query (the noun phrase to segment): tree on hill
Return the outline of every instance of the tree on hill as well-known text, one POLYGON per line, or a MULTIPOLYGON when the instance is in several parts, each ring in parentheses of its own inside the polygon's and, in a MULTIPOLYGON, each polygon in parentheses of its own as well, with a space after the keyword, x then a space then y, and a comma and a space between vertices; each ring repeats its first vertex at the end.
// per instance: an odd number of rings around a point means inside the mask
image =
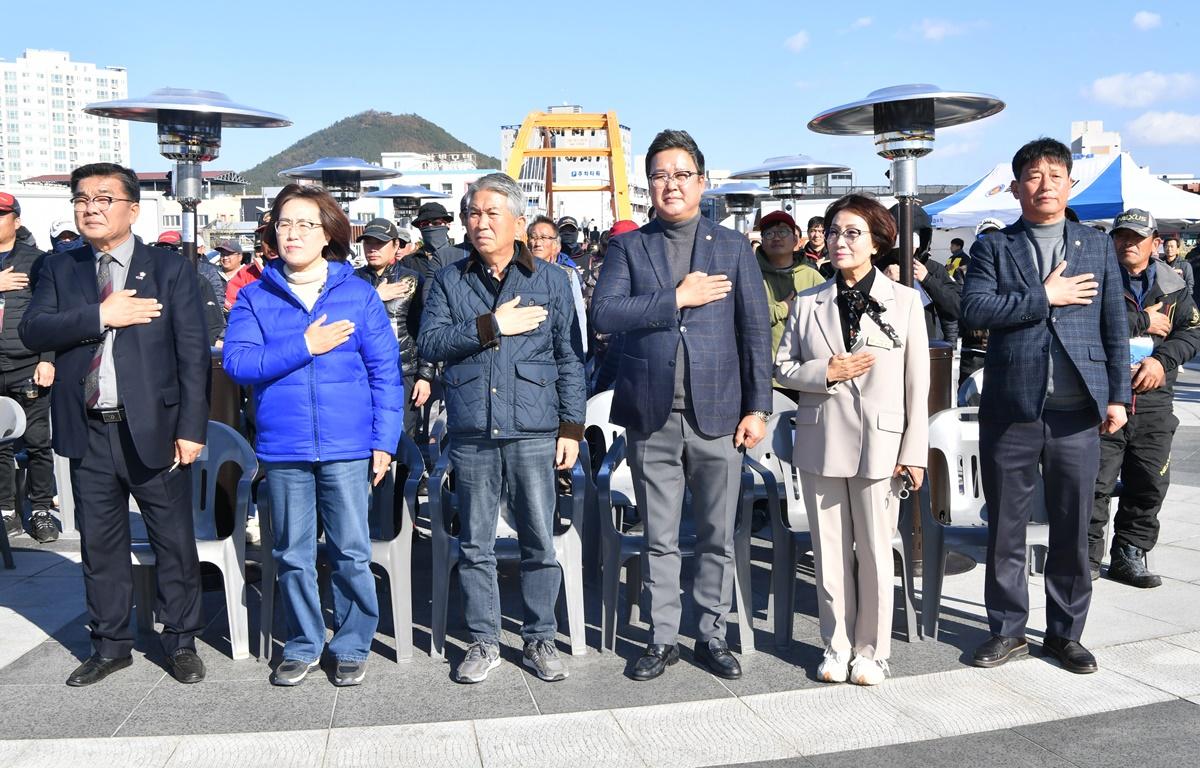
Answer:
POLYGON ((279 171, 312 162, 321 157, 350 156, 377 163, 382 152, 415 152, 420 153, 455 152, 474 152, 480 168, 499 168, 500 159, 479 152, 453 136, 437 125, 415 114, 396 115, 372 110, 350 116, 301 139, 284 150, 268 158, 242 174, 249 181, 248 192, 264 186, 278 186, 286 181, 277 175, 279 171))

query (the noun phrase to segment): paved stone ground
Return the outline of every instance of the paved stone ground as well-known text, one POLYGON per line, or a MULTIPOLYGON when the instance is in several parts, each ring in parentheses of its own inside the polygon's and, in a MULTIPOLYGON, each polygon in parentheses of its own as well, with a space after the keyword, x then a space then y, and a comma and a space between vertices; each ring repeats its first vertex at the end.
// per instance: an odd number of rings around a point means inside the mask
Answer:
MULTIPOLYGON (((81 765, 181 766, 502 765, 728 765, 761 762, 770 765, 1200 765, 1200 443, 1200 371, 1186 371, 1180 391, 1172 490, 1162 513, 1163 532, 1151 564, 1167 581, 1157 590, 1141 591, 1101 579, 1097 584, 1084 642, 1097 651, 1102 672, 1091 676, 1072 676, 1037 655, 987 672, 964 665, 967 654, 987 634, 982 617, 982 567, 947 579, 940 642, 910 642, 894 633, 893 679, 876 689, 819 685, 812 679, 821 652, 810 569, 802 562, 791 646, 775 651, 768 616, 769 542, 755 540, 754 617, 757 653, 743 656, 744 680, 718 680, 694 663, 687 639, 681 663, 656 682, 635 684, 625 676, 648 634, 640 619, 622 627, 617 654, 598 653, 599 628, 588 624, 588 655, 568 658, 570 680, 544 684, 519 666, 517 573, 503 569, 505 663, 482 685, 466 687, 452 683, 449 664, 429 658, 429 602, 418 599, 414 607, 415 660, 396 665, 385 585, 381 592, 384 614, 364 686, 337 690, 318 674, 296 690, 270 687, 267 663, 231 662, 222 594, 214 590, 204 595, 209 624, 198 646, 210 672, 204 684, 182 687, 166 673, 156 638, 139 637, 133 667, 90 689, 69 689, 61 682, 88 652, 77 542, 68 538, 47 548, 16 538, 18 570, 0 572, 0 766, 81 765)), ((1041 578, 1031 578, 1031 639, 1045 627, 1041 578)), ((455 599, 451 606, 449 661, 456 664, 463 651, 462 618, 455 599)), ((414 595, 428 595, 428 545, 417 544, 414 595)), ((600 614, 596 589, 586 594, 589 618, 600 614)), ((694 632, 694 618, 685 607, 684 633, 694 632)), ((257 619, 257 592, 251 589, 250 612, 257 619)), ((731 623, 730 639, 737 648, 737 628, 731 623)))

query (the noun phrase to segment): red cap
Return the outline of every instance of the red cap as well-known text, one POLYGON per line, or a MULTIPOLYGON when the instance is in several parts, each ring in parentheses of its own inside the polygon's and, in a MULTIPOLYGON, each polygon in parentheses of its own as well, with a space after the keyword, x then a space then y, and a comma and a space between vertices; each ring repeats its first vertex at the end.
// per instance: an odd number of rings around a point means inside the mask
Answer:
POLYGON ((794 219, 787 213, 781 210, 776 210, 761 218, 759 225, 759 230, 763 231, 779 223, 785 223, 794 230, 796 226, 794 219))
POLYGON ((612 226, 609 232, 609 236, 612 237, 639 229, 639 225, 635 222, 631 220, 619 220, 612 226))
POLYGON ((156 242, 159 243, 164 243, 176 245, 181 243, 181 234, 177 231, 170 230, 160 233, 156 242))
POLYGON ((4 213, 15 212, 18 217, 20 214, 20 206, 15 197, 9 193, 0 192, 0 212, 4 213))

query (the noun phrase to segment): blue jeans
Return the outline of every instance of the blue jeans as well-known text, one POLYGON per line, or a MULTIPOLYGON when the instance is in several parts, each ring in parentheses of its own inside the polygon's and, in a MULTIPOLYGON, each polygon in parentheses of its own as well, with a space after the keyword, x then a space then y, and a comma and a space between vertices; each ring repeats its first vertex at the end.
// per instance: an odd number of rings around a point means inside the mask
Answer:
POLYGON ((332 567, 331 580, 335 632, 328 649, 337 660, 366 660, 378 623, 379 611, 374 577, 370 569, 371 542, 368 530, 369 459, 325 462, 275 462, 265 465, 274 540, 273 555, 277 564, 280 593, 286 614, 287 636, 283 658, 310 663, 320 658, 325 642, 325 625, 320 603, 316 567, 317 517, 319 512, 332 567))
POLYGON ((561 573, 556 557, 553 538, 556 497, 554 464, 556 444, 555 437, 499 440, 454 438, 449 449, 454 468, 460 525, 460 551, 459 576, 462 589, 465 619, 472 641, 499 644, 501 616, 494 547, 503 486, 507 486, 509 507, 515 519, 521 555, 520 578, 525 614, 521 633, 524 641, 553 640, 558 631, 554 611, 561 584, 561 573))

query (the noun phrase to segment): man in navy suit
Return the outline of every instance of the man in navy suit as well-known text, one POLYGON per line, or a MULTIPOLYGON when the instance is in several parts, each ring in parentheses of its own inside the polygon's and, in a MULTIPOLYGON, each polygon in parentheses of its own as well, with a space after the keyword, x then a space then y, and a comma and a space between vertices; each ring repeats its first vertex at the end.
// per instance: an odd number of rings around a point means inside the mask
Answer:
POLYGON ((203 629, 200 575, 192 523, 190 466, 202 449, 207 430, 210 354, 196 271, 180 254, 146 246, 131 234, 139 211, 139 183, 133 172, 116 164, 99 163, 78 167, 70 177, 76 224, 87 245, 46 257, 30 304, 18 330, 29 350, 56 352, 57 374, 51 397, 53 448, 68 459, 79 526, 93 653, 67 680, 68 686, 88 686, 131 664, 133 636, 129 626, 132 596, 128 496, 133 495, 142 514, 156 558, 159 603, 156 612, 164 627, 161 639, 172 673, 182 683, 202 681, 205 669, 194 648, 194 637, 203 629))
POLYGON ((757 264, 747 238, 700 217, 699 206, 705 184, 703 155, 686 131, 665 130, 651 142, 645 163, 657 218, 639 230, 612 240, 592 298, 593 324, 597 332, 624 334, 610 420, 626 429, 636 502, 644 517, 649 565, 644 579, 650 596, 652 640, 635 665, 633 679, 654 679, 680 658, 676 641, 681 616, 679 527, 686 480, 696 526, 694 597, 700 620, 695 657, 716 674, 734 680, 742 670, 725 642, 725 622, 732 601, 734 520, 739 498, 742 446, 751 447, 764 437, 771 404, 772 355, 766 294, 757 264))
POLYGON ((1091 597, 1087 535, 1099 459, 1100 432, 1114 433, 1125 424, 1130 400, 1129 351, 1120 269, 1111 240, 1099 231, 1066 220, 1072 160, 1069 148, 1056 140, 1043 138, 1024 145, 1013 158, 1013 191, 1022 209, 1021 219, 1002 230, 979 238, 973 247, 962 298, 962 316, 968 328, 990 331, 980 412, 981 471, 988 512, 988 545, 985 600, 992 637, 974 652, 973 664, 991 668, 1027 651, 1028 594, 1025 534, 1032 510, 1044 501, 1050 532, 1045 578, 1047 627, 1043 648, 1072 673, 1095 672, 1096 659, 1080 642, 1091 597))

